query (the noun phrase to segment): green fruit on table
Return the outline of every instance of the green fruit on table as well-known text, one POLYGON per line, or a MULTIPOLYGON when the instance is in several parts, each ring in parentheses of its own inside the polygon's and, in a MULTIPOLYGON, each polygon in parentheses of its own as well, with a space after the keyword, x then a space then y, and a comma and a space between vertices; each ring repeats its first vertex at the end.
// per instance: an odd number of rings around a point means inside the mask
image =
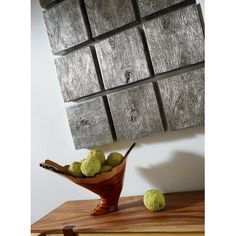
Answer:
POLYGON ((113 153, 110 153, 106 161, 106 164, 111 166, 114 167, 118 165, 123 159, 123 155, 119 153, 115 152, 111 152, 113 153))
POLYGON ((69 166, 68 170, 70 174, 76 177, 83 177, 83 175, 81 171, 81 163, 79 162, 74 162, 70 165, 69 166))
POLYGON ((112 170, 112 166, 106 165, 102 166, 100 173, 101 172, 102 173, 103 172, 107 172, 112 170))
POLYGON ((93 159, 87 159, 82 162, 81 166, 81 170, 83 174, 84 175, 88 177, 91 177, 100 172, 101 168, 101 164, 99 160, 95 159, 91 158, 93 159))
POLYGON ((158 190, 154 189, 152 189, 147 191, 146 191, 143 198, 143 201, 146 208, 152 211, 158 211, 164 208, 165 206, 165 199, 163 193, 158 190))
POLYGON ((99 149, 93 149, 95 150, 91 150, 88 155, 86 159, 96 159, 100 161, 101 165, 102 166, 105 162, 105 155, 103 151, 99 149))

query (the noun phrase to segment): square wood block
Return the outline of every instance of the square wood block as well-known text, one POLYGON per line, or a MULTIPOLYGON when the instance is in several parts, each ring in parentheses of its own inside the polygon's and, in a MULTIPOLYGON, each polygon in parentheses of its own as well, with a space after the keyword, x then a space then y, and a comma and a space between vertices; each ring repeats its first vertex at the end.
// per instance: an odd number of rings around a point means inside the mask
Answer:
POLYGON ((111 37, 96 44, 95 47, 101 72, 104 85, 106 89, 107 89, 127 84, 149 77, 150 75, 144 51, 144 49, 139 30, 136 28, 134 28, 121 33, 117 35, 111 37))
POLYGON ((199 126, 204 124, 204 68, 190 72, 186 72, 186 73, 158 81, 160 92, 167 121, 167 130, 173 130, 191 127, 194 126, 199 126))
POLYGON ((107 115, 103 99, 102 97, 97 97, 97 98, 85 101, 86 102, 81 102, 76 105, 66 108, 69 123, 74 143, 76 149, 85 148, 89 148, 98 146, 102 144, 111 143, 113 142, 113 140, 107 115))
POLYGON ((138 1, 139 5, 142 18, 143 17, 159 11, 174 5, 178 3, 185 1, 183 0, 140 0, 138 1))
POLYGON ((44 18, 50 43, 52 50, 53 54, 57 54, 76 45, 86 41, 88 37, 85 25, 80 6, 80 1, 76 0, 65 0, 44 11, 44 18))
POLYGON ((65 102, 77 99, 87 95, 101 91, 101 90, 94 63, 90 47, 86 47, 62 57, 55 59, 55 63, 63 97, 65 102))
POLYGON ((147 84, 143 85, 113 93, 108 95, 108 100, 115 129, 117 137, 117 140, 122 140, 133 139, 151 135, 153 134, 162 133, 163 129, 159 110, 155 92, 152 82, 147 84))
POLYGON ((85 4, 90 26, 92 32, 92 36, 95 37, 108 32, 115 29, 128 24, 135 21, 135 16, 134 14, 131 0, 85 0, 85 4))
POLYGON ((181 9, 164 15, 144 23, 144 28, 152 62, 154 68, 155 74, 161 73, 193 64, 204 61, 204 38, 203 31, 198 11, 196 5, 190 5, 192 6, 185 7, 181 9))

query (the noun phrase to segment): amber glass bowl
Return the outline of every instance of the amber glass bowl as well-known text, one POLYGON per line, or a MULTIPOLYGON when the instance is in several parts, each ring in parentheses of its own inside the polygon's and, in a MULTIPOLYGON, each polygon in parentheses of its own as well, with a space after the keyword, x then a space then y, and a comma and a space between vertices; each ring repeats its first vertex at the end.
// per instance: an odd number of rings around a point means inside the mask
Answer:
POLYGON ((69 165, 62 166, 50 160, 45 160, 45 162, 39 165, 44 168, 54 172, 85 188, 91 191, 100 196, 99 204, 92 210, 90 212, 91 215, 100 215, 107 214, 113 212, 118 211, 118 203, 121 191, 122 191, 124 177, 127 159, 128 155, 135 145, 135 143, 133 143, 126 153, 121 163, 115 167, 113 167, 111 171, 97 174, 93 177, 85 178, 77 178, 69 174, 68 169, 69 165))

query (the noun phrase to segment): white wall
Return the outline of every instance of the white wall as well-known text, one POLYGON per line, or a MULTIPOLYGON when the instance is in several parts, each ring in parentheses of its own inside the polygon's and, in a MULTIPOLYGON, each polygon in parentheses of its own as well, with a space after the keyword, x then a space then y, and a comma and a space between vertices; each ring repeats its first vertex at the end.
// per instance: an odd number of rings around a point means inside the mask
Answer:
MULTIPOLYGON (((31 163, 32 167, 31 180, 31 209, 32 213, 31 217, 32 223, 59 205, 66 201, 76 199, 97 198, 96 195, 53 173, 47 171, 39 167, 39 163, 48 158, 62 164, 70 163, 76 160, 84 158, 88 151, 85 149, 75 151, 66 115, 65 108, 56 74, 54 63, 43 19, 42 10, 39 5, 38 0, 32 0, 32 92, 32 156, 31 163)), ((122 195, 142 195, 148 188, 158 188, 164 192, 182 191, 191 190, 199 190, 204 189, 204 131, 203 127, 196 127, 183 130, 166 133, 167 134, 143 138, 136 141, 138 144, 132 152, 128 161, 122 195)), ((111 151, 116 151, 124 153, 132 141, 126 141, 103 146, 101 147, 107 154, 111 151)), ((200 1, 203 7, 204 2, 200 1)))

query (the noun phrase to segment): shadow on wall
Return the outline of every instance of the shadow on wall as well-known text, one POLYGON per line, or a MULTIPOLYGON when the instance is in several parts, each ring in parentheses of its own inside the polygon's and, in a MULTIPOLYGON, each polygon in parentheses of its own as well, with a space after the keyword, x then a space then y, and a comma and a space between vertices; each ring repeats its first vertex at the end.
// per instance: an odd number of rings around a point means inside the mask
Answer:
POLYGON ((138 167, 138 171, 140 175, 148 181, 154 188, 160 189, 165 193, 177 191, 204 190, 204 159, 202 156, 187 152, 175 152, 172 157, 168 162, 157 165, 150 166, 149 168, 138 167))
POLYGON ((204 128, 202 125, 201 127, 185 128, 185 129, 167 132, 163 134, 159 134, 142 138, 134 140, 119 141, 109 144, 102 145, 100 148, 106 152, 109 152, 122 149, 127 150, 132 143, 135 142, 137 143, 136 147, 141 147, 139 146, 150 144, 157 143, 165 143, 183 139, 186 139, 194 137, 200 134, 204 134, 204 128))

